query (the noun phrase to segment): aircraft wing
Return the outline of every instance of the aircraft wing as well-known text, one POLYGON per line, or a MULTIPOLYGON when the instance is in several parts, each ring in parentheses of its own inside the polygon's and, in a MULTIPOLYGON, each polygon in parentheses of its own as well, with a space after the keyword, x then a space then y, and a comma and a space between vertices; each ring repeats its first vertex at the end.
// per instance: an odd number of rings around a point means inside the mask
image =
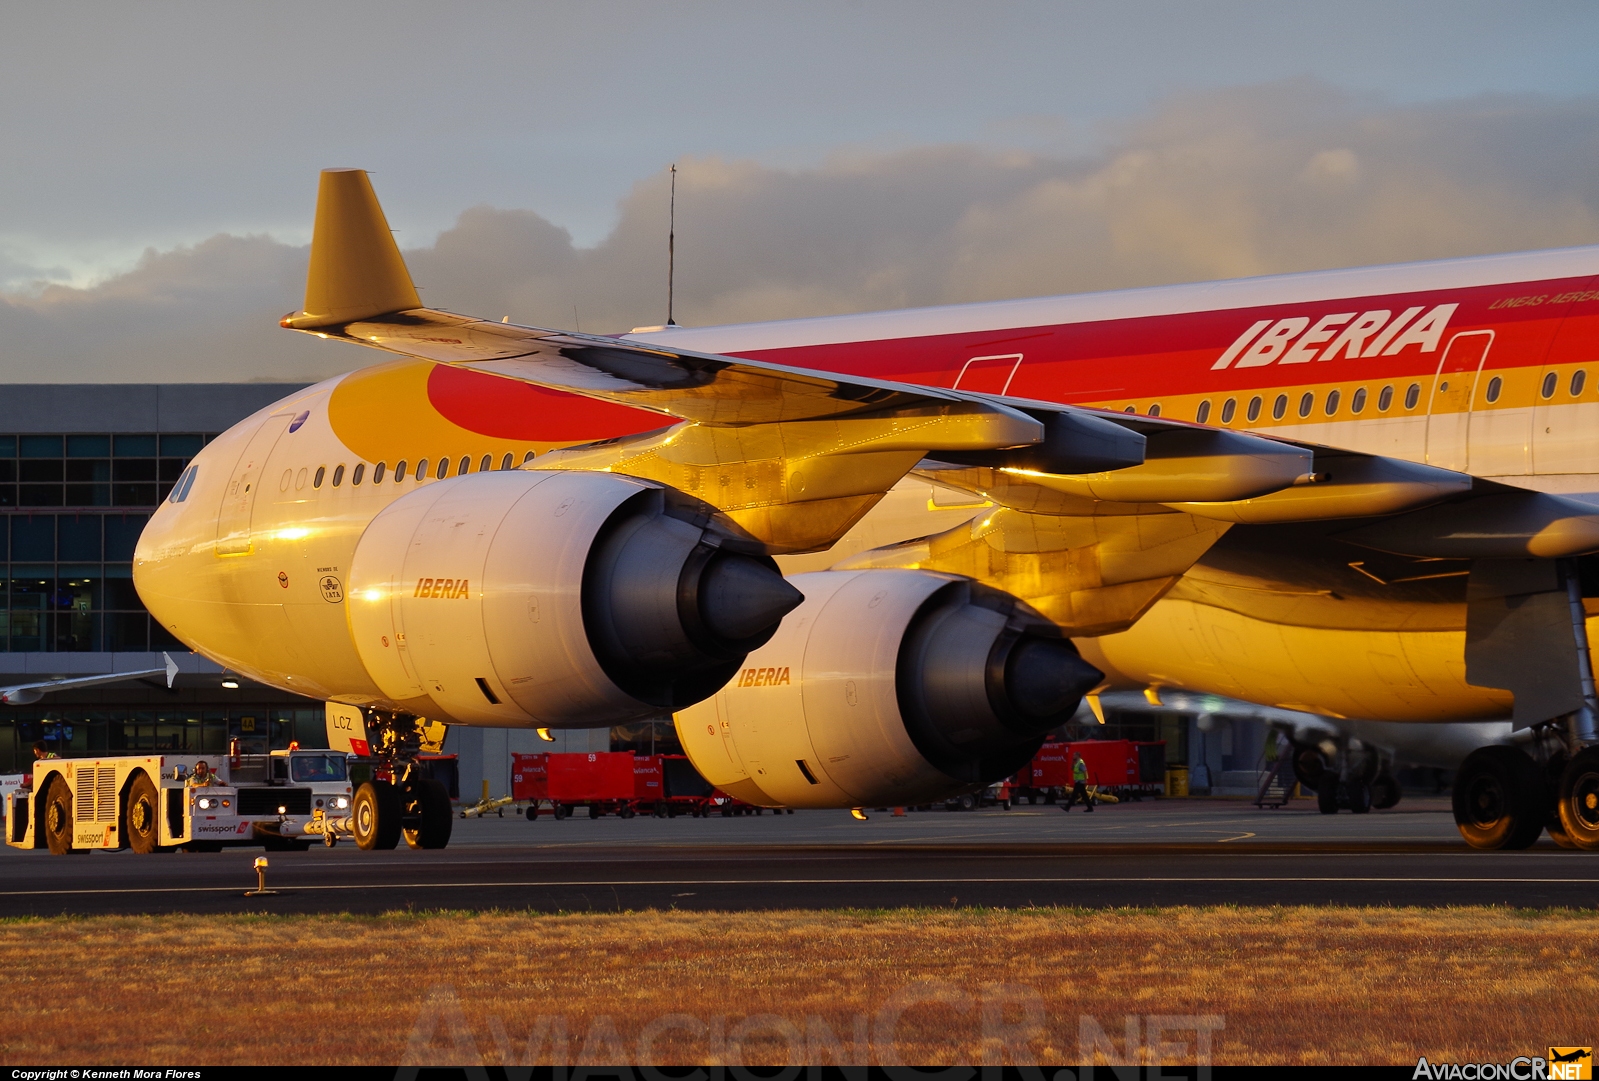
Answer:
MULTIPOLYGON (((1371 454, 1171 420, 822 372, 610 338, 484 321, 422 306, 364 171, 331 169, 322 174, 304 309, 281 320, 284 327, 656 412, 677 422, 658 431, 556 451, 540 460, 540 468, 612 470, 665 483, 713 506, 775 553, 825 550, 912 468, 939 483, 979 493, 1003 509, 982 519, 994 545, 1011 554, 1068 552, 1086 544, 1097 551, 1164 551, 1152 580, 1168 580, 1231 525, 1348 521, 1342 535, 1352 543, 1423 558, 1560 557, 1599 550, 1599 513, 1584 503, 1473 479, 1465 474, 1371 454)), ((1096 628, 1124 622, 1130 607, 1119 603, 1116 619, 1089 621, 1096 628)), ((1113 580, 1148 560, 1126 554, 1113 580)))
POLYGON ((0 687, 0 703, 8 705, 27 705, 40 701, 44 695, 58 691, 77 689, 162 675, 166 677, 167 686, 171 688, 179 667, 167 653, 163 653, 164 667, 152 669, 49 680, 31 683, 0 687))

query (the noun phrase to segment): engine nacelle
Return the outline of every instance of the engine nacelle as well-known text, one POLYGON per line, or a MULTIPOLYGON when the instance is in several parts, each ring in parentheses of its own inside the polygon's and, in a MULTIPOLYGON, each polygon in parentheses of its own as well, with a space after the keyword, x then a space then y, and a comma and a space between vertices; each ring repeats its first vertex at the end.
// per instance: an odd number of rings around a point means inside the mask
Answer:
POLYGON ((349 608, 352 633, 364 665, 386 696, 401 707, 432 718, 492 726, 605 727, 684 707, 712 693, 739 669, 746 654, 768 640, 785 614, 803 599, 760 550, 717 528, 700 507, 661 485, 603 472, 490 471, 425 485, 385 507, 361 536, 350 570, 349 608))
POLYGON ((923 803, 970 791, 1015 772, 1035 754, 1047 732, 1069 720, 1085 694, 1103 678, 1049 622, 1011 596, 958 576, 911 570, 809 572, 789 579, 806 597, 767 644, 751 654, 737 675, 713 697, 676 714, 682 747, 702 774, 718 788, 750 803, 799 807, 856 807, 923 803))

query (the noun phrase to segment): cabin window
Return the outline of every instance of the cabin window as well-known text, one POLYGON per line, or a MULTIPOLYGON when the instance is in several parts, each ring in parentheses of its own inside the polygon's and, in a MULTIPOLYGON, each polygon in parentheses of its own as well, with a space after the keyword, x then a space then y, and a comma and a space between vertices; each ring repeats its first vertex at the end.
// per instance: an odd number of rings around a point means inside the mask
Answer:
POLYGON ((386 463, 380 462, 374 467, 373 477, 374 485, 383 481, 386 468, 386 463))
POLYGON ((407 472, 407 461, 402 459, 396 464, 394 472, 394 478, 395 482, 403 481, 407 472))
POLYGON ((354 469, 352 475, 352 486, 357 486, 361 484, 364 476, 365 470, 364 463, 358 463, 354 469))
POLYGON ((1147 415, 1151 417, 1159 417, 1161 414, 1161 406, 1157 403, 1153 403, 1149 408, 1147 415))
POLYGON ((335 468, 332 479, 332 485, 336 487, 341 485, 343 479, 345 474, 345 466, 342 463, 335 468))
POLYGON ((418 461, 414 475, 415 479, 420 482, 426 479, 429 463, 428 459, 425 458, 418 461))
POLYGON ((1569 392, 1571 396, 1577 396, 1581 394, 1585 384, 1586 374, 1585 370, 1579 369, 1571 377, 1569 387, 1569 392))
POLYGON ((319 466, 314 475, 312 485, 314 489, 319 489, 322 485, 326 475, 326 466, 319 466))
POLYGON ((1325 412, 1327 416, 1334 416, 1338 410, 1341 398, 1340 390, 1334 389, 1328 393, 1325 405, 1325 412))
POLYGON ((1196 412, 1196 422, 1202 424, 1208 423, 1211 411, 1211 402, 1208 400, 1203 400, 1199 405, 1196 412))
POLYGON ((1248 421, 1252 423, 1258 420, 1260 415, 1262 404, 1262 397, 1256 396, 1251 398, 1246 409, 1246 416, 1248 421))
POLYGON ((1223 404, 1221 412, 1220 419, 1222 424, 1230 424, 1234 417, 1236 410, 1236 399, 1230 398, 1223 404))
POLYGON ((1135 405, 1129 405, 1124 408, 1124 413, 1129 414, 1133 414, 1137 411, 1135 405))
POLYGON ((1363 387, 1357 389, 1354 393, 1351 400, 1351 413, 1358 414, 1363 411, 1367 402, 1368 394, 1367 390, 1363 387))
POLYGON ((492 454, 485 454, 482 458, 479 467, 479 472, 485 472, 490 470, 492 466, 492 454))
POLYGON ((1541 388, 1541 396, 1546 399, 1551 398, 1555 391, 1558 381, 1558 375, 1554 372, 1549 372, 1544 377, 1541 388))
POLYGON ((436 479, 445 479, 449 472, 450 462, 447 457, 440 457, 436 471, 436 479))
POLYGON ((513 464, 513 456, 511 453, 507 452, 502 459, 500 468, 502 471, 511 469, 513 464))
POLYGON ((1407 389, 1404 401, 1405 409, 1415 409, 1419 401, 1420 391, 1419 384, 1412 383, 1407 389))
POLYGON ((1274 401, 1272 411, 1272 416, 1274 420, 1282 420, 1286 413, 1288 402, 1288 398, 1286 394, 1279 394, 1274 401))
POLYGON ((287 491, 292 481, 292 469, 286 469, 284 472, 280 481, 280 491, 287 491))
POLYGON ((460 461, 458 471, 458 475, 464 475, 470 472, 471 462, 470 456, 463 456, 460 461))
POLYGON ((1298 414, 1301 418, 1308 417, 1313 408, 1314 402, 1314 396, 1313 392, 1306 391, 1301 397, 1298 407, 1298 414))
POLYGON ((1495 376, 1491 378, 1487 386, 1485 394, 1487 402, 1492 403, 1497 402, 1502 392, 1502 377, 1495 376))
POLYGON ((1392 406, 1393 392, 1392 385, 1383 387, 1378 396, 1378 411, 1385 412, 1392 406))
POLYGON ((522 464, 525 465, 531 462, 535 459, 536 453, 535 451, 530 449, 523 455, 522 464))

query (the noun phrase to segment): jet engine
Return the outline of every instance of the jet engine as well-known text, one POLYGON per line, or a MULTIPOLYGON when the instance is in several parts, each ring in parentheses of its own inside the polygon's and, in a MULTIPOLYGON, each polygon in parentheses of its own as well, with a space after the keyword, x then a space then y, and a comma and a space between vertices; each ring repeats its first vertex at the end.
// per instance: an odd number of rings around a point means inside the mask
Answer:
POLYGON ((789 579, 806 597, 768 643, 752 654, 716 696, 677 713, 677 730, 686 753, 711 784, 749 803, 798 807, 846 807, 917 804, 971 791, 1013 773, 1032 758, 1048 731, 1066 722, 1084 695, 1103 678, 1048 621, 1010 595, 953 575, 910 570, 870 570, 805 573, 789 579))
POLYGON ((387 698, 401 708, 433 718, 493 726, 605 727, 682 708, 714 692, 740 668, 746 653, 768 641, 784 615, 803 599, 757 546, 722 528, 697 504, 657 484, 611 473, 494 470, 425 485, 390 504, 372 521, 359 541, 349 573, 350 625, 362 662, 387 698))

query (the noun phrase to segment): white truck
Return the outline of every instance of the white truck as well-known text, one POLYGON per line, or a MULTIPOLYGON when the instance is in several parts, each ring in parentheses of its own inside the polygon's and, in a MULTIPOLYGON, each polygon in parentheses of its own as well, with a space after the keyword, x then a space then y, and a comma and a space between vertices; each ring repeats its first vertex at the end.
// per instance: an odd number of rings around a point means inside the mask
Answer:
POLYGON ((352 794, 346 753, 326 750, 286 750, 263 755, 227 756, 188 754, 121 755, 72 759, 44 759, 34 763, 31 784, 6 793, 6 844, 27 849, 46 847, 55 854, 127 847, 140 854, 175 849, 218 851, 225 846, 262 845, 272 849, 305 848, 315 839, 332 846, 340 835, 349 836, 352 794), (210 784, 195 785, 196 775, 211 773, 210 784))

